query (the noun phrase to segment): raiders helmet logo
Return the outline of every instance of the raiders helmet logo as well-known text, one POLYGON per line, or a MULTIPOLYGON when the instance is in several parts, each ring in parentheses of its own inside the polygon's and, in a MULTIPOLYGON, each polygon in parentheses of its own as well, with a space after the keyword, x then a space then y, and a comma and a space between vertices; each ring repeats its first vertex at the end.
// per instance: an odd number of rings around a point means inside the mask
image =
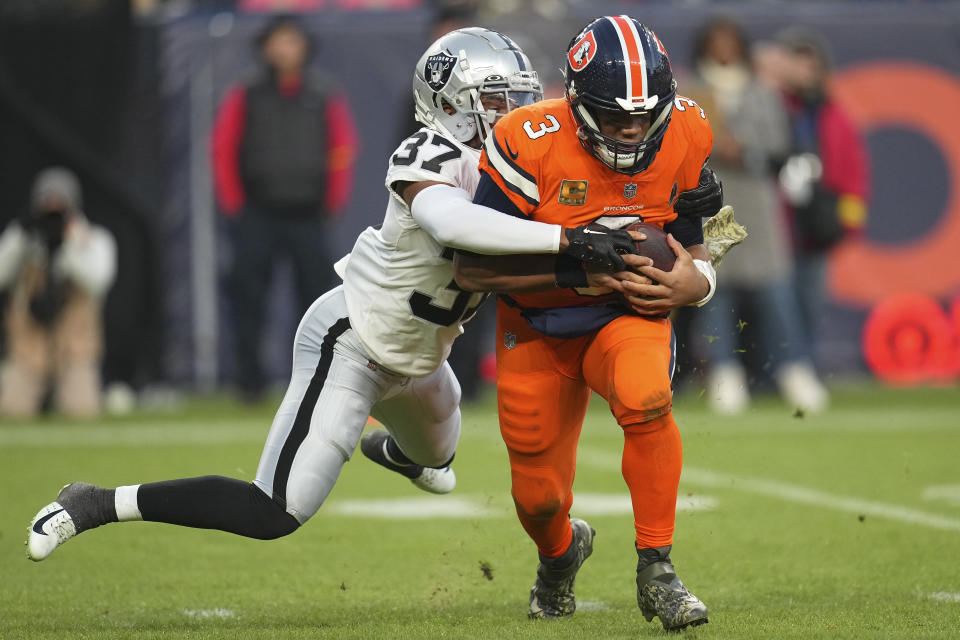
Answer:
POLYGON ((626 199, 631 199, 635 197, 637 192, 637 183, 629 183, 624 186, 623 193, 623 197, 626 199))
POLYGON ((573 71, 578 72, 582 70, 591 62, 595 55, 597 47, 596 41, 592 30, 574 44, 568 52, 568 61, 570 66, 573 71))
POLYGON ((434 91, 440 91, 445 87, 449 80, 455 63, 458 58, 442 53, 438 53, 428 57, 423 72, 428 86, 434 91))

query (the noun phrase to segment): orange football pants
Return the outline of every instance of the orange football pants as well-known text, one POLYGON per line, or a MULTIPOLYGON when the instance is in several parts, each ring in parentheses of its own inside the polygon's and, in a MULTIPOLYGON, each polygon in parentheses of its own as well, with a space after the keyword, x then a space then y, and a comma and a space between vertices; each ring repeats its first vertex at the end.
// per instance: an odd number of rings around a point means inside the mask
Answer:
POLYGON ((682 449, 679 431, 671 413, 672 397, 670 376, 672 327, 669 320, 621 316, 593 334, 571 339, 550 338, 530 328, 518 310, 498 301, 497 384, 500 426, 511 464, 512 494, 520 522, 545 557, 559 557, 569 546, 573 535, 569 522, 578 440, 592 390, 604 397, 625 436, 621 470, 632 499, 638 548, 672 545, 677 493, 682 463, 682 449))

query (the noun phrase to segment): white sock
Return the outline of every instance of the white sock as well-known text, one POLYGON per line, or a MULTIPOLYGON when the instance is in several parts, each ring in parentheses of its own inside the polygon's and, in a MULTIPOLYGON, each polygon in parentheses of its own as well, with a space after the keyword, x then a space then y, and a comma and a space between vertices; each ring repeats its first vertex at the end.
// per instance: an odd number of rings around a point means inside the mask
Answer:
POLYGON ((136 485, 122 486, 115 488, 115 505, 118 521, 122 522, 127 521, 136 521, 143 520, 142 516, 138 507, 137 495, 140 484, 136 485))

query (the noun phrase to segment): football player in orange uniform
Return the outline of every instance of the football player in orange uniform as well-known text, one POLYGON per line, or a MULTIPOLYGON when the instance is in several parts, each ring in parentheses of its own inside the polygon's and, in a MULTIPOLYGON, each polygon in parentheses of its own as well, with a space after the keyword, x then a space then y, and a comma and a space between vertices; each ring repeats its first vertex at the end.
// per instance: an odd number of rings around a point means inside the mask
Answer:
POLYGON ((606 16, 590 22, 568 45, 565 99, 548 100, 510 112, 487 138, 475 202, 527 219, 571 226, 595 223, 618 229, 638 220, 655 223, 673 235, 669 241, 678 258, 670 273, 654 269, 647 257, 623 255, 630 270, 606 275, 611 288, 598 287, 597 268, 570 259, 536 256, 488 257, 462 253, 455 257, 457 284, 466 290, 498 292, 497 383, 500 427, 511 461, 512 492, 521 524, 538 546, 540 562, 528 609, 531 618, 560 618, 575 612, 574 578, 591 551, 595 532, 584 520, 569 518, 578 439, 591 391, 605 398, 625 437, 621 469, 632 498, 636 530, 638 603, 648 621, 657 615, 667 631, 707 622, 707 608, 679 580, 670 559, 682 455, 680 435, 672 414, 673 331, 666 313, 682 305, 706 303, 715 288, 715 275, 704 246, 701 216, 716 214, 722 203, 722 186, 706 164, 713 140, 706 114, 691 100, 678 96, 667 53, 653 31, 628 16, 606 16))

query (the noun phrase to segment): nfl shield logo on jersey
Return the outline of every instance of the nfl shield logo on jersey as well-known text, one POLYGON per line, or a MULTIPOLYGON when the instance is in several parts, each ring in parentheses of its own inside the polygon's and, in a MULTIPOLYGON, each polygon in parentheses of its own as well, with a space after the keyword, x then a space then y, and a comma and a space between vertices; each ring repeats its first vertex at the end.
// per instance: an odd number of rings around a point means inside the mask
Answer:
POLYGON ((455 63, 457 59, 453 56, 448 55, 444 53, 438 53, 427 58, 423 72, 427 83, 430 88, 435 91, 441 91, 449 80, 455 63))
POLYGON ((637 183, 629 183, 624 186, 623 193, 623 197, 626 199, 631 199, 635 197, 637 192, 637 183))
POLYGON ((511 350, 515 348, 517 343, 517 336, 510 332, 504 332, 504 345, 506 349, 511 350))

